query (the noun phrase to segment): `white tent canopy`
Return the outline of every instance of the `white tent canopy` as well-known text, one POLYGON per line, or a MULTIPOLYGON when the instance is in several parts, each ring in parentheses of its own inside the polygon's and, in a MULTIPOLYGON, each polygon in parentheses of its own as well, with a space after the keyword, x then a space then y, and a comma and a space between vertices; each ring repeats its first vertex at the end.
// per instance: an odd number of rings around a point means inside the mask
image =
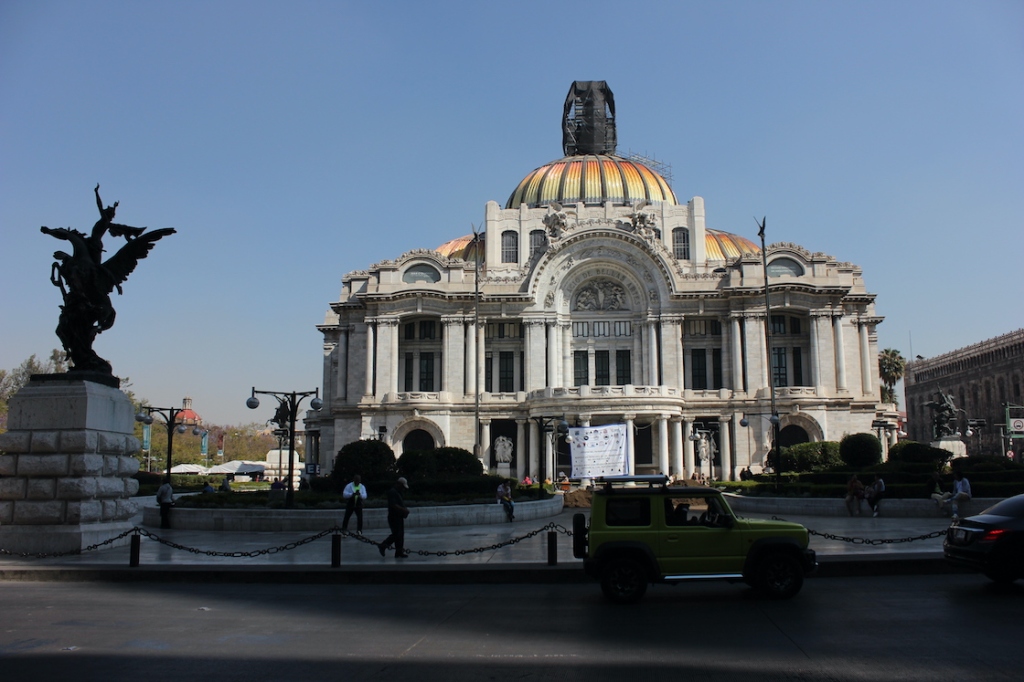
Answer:
POLYGON ((191 464, 179 464, 172 467, 170 471, 171 474, 204 474, 208 473, 207 469, 201 465, 191 464))
POLYGON ((212 474, 235 474, 239 475, 262 474, 265 469, 264 463, 239 460, 234 460, 214 466, 206 472, 212 474))

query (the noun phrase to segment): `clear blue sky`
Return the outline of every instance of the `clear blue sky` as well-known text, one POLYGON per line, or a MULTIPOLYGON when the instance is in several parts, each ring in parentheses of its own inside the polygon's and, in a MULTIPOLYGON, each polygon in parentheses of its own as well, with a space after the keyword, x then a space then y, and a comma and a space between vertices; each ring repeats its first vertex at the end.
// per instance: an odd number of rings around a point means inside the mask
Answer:
POLYGON ((39 225, 90 228, 97 217, 91 188, 99 181, 105 202, 120 200, 120 223, 178 229, 143 261, 115 300, 117 323, 94 344, 138 394, 161 406, 177 406, 186 394, 207 421, 235 423, 269 419, 273 408, 245 409, 249 389, 310 390, 321 385, 321 336, 316 330, 346 273, 415 248, 433 248, 480 223, 487 199, 503 203, 526 172, 560 156, 561 105, 572 80, 607 80, 616 96, 620 152, 643 152, 671 165, 679 199, 705 197, 709 226, 756 238, 755 216, 767 216, 769 241, 789 241, 861 266, 881 315, 880 346, 898 348, 906 357, 935 355, 1024 326, 1024 2, 606 2, 102 2, 5 0, 0 6, 0 325, 0 369, 60 346, 54 332, 61 295, 47 280, 57 240, 39 233, 39 225))

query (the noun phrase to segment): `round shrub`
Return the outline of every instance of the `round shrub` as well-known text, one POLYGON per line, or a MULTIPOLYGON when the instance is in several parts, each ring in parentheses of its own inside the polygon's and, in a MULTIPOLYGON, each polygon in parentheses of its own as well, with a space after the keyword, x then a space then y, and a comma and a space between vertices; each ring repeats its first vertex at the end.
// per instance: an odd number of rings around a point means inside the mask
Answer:
POLYGON ((359 473, 364 481, 382 480, 392 475, 395 470, 395 455, 389 446, 383 442, 375 440, 360 440, 349 443, 340 449, 330 476, 337 483, 344 485, 355 475, 359 473))
POLYGON ((831 468, 843 464, 839 454, 839 444, 831 441, 801 443, 787 448, 782 448, 783 457, 782 462, 784 471, 814 471, 831 468))
POLYGON ((408 479, 420 481, 436 478, 437 472, 437 462, 434 449, 425 451, 409 451, 404 453, 397 459, 397 472, 408 479))
POLYGON ((470 452, 462 448, 452 447, 441 447, 433 451, 436 463, 436 471, 438 475, 447 476, 460 476, 483 475, 482 462, 470 452))
POLYGON ((946 460, 950 458, 952 453, 944 449, 933 447, 929 444, 912 441, 900 441, 889 449, 889 460, 897 462, 911 464, 925 464, 932 465, 937 470, 946 460))
POLYGON ((866 433, 849 434, 842 439, 839 446, 839 454, 844 464, 852 469, 862 469, 880 463, 882 450, 880 441, 874 434, 866 433))

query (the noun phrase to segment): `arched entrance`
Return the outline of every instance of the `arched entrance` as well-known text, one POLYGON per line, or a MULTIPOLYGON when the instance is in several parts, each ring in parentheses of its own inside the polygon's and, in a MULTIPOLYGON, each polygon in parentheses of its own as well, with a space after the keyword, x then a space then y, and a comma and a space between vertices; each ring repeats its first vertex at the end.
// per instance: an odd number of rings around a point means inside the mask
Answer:
POLYGON ((808 434, 802 427, 790 424, 779 431, 778 444, 781 447, 790 447, 802 443, 810 442, 810 438, 808 434))
POLYGON ((420 429, 415 429, 408 433, 402 441, 402 452, 433 450, 436 446, 433 438, 426 430, 420 429))

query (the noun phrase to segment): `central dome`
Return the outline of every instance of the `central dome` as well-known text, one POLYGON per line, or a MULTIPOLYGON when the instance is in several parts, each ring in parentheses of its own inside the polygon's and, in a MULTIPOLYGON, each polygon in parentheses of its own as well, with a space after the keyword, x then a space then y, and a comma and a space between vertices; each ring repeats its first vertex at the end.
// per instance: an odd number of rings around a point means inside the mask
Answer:
POLYGON ((628 206, 641 199, 654 203, 676 204, 676 197, 666 181, 662 176, 641 163, 614 155, 600 154, 567 156, 535 169, 522 180, 507 201, 505 208, 512 209, 524 204, 531 208, 544 206, 552 202, 569 205, 579 202, 590 205, 602 205, 607 202, 628 206))

